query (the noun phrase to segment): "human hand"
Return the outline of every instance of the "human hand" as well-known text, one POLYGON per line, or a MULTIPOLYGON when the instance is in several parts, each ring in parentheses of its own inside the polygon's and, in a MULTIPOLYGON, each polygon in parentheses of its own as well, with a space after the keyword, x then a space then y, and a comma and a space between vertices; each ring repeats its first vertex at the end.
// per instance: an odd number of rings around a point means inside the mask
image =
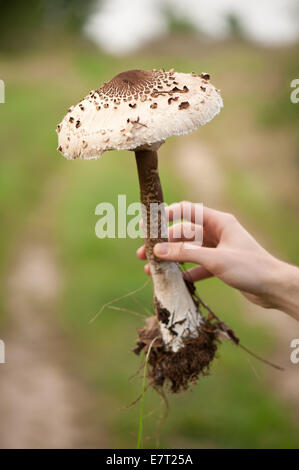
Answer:
MULTIPOLYGON (((180 215, 180 219, 188 213, 185 209, 186 205, 192 205, 188 221, 181 221, 169 227, 169 242, 155 245, 154 254, 160 259, 177 262, 193 262, 199 265, 182 273, 186 279, 194 282, 215 276, 227 284, 237 289, 252 302, 267 308, 278 308, 299 318, 299 269, 277 259, 264 249, 244 228, 233 215, 208 208, 203 208, 203 225, 193 223, 198 219, 198 211, 202 210, 202 205, 187 202, 183 202, 166 207, 166 214, 171 222, 180 215), (193 233, 193 237, 188 239, 183 235, 179 239, 174 234, 178 234, 178 227, 182 234, 186 233, 186 229, 193 233), (292 298, 290 306, 289 294, 292 298), (202 243, 197 241, 202 238, 202 243)), ((137 256, 141 259, 146 259, 145 249, 143 245, 137 252, 137 256)), ((149 268, 146 264, 145 271, 149 275, 149 268)))

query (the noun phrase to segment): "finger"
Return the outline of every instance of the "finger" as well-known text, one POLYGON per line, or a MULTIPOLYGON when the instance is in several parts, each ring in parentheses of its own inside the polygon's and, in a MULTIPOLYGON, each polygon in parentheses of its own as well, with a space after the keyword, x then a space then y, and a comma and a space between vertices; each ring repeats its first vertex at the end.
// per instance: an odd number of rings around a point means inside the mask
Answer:
POLYGON ((169 240, 174 242, 181 241, 195 241, 203 246, 210 247, 214 247, 217 245, 211 239, 207 237, 205 231, 201 225, 194 224, 191 222, 178 222, 169 227, 168 230, 169 240))
POLYGON ((219 243, 225 230, 228 230, 231 234, 232 228, 237 223, 237 219, 230 213, 220 211, 206 207, 203 207, 203 224, 205 237, 210 240, 216 245, 219 243))
POLYGON ((168 219, 168 221, 180 220, 184 220, 195 223, 202 226, 202 212, 203 204, 193 203, 189 201, 181 201, 183 202, 175 203, 170 205, 165 208, 165 212, 168 219))
POLYGON ((225 228, 229 228, 236 221, 235 217, 231 214, 206 207, 199 203, 194 203, 187 201, 184 201, 172 204, 166 208, 166 214, 169 221, 178 220, 186 220, 199 225, 203 225, 204 229, 204 237, 209 241, 208 245, 214 246, 218 243, 225 228))
POLYGON ((202 244, 203 238, 203 231, 202 226, 198 225, 188 222, 182 222, 171 225, 168 229, 169 240, 174 241, 195 241, 202 244))
POLYGON ((147 264, 144 266, 144 270, 146 274, 150 276, 151 275, 150 268, 149 264, 147 264))
POLYGON ((202 265, 211 272, 213 272, 217 269, 218 259, 220 256, 220 250, 216 248, 209 248, 200 246, 195 242, 167 242, 156 244, 154 248, 154 254, 159 258, 166 260, 178 262, 193 262, 202 265))
POLYGON ((146 260, 146 254, 145 245, 144 245, 139 248, 138 249, 136 252, 138 258, 142 260, 146 260))
POLYGON ((206 279, 214 276, 213 275, 212 273, 202 266, 197 266, 195 267, 190 269, 183 272, 183 276, 186 280, 191 282, 195 282, 206 279))

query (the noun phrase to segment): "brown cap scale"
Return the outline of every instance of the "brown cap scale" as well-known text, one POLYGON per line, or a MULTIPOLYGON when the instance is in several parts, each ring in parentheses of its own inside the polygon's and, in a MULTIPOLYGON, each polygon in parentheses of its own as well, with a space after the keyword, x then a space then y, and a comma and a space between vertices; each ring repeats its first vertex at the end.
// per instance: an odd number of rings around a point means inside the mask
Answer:
POLYGON ((166 72, 162 70, 131 70, 119 74, 100 88, 92 91, 79 103, 70 109, 57 128, 58 135, 59 149, 64 156, 69 159, 82 158, 86 159, 99 158, 103 152, 110 150, 133 150, 137 148, 163 142, 166 138, 177 135, 186 134, 207 123, 219 112, 222 106, 222 101, 219 91, 210 83, 208 74, 195 74, 177 73, 173 71, 166 72))

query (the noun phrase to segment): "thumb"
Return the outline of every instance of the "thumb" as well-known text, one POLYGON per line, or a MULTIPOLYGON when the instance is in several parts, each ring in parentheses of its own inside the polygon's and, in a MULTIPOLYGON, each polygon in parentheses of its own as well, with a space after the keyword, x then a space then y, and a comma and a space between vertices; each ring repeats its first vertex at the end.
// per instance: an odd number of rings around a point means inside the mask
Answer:
POLYGON ((160 259, 178 262, 193 262, 199 264, 203 266, 210 271, 213 272, 216 266, 219 253, 217 252, 218 250, 214 248, 209 248, 200 246, 195 243, 185 242, 166 242, 156 244, 154 248, 154 254, 160 259))

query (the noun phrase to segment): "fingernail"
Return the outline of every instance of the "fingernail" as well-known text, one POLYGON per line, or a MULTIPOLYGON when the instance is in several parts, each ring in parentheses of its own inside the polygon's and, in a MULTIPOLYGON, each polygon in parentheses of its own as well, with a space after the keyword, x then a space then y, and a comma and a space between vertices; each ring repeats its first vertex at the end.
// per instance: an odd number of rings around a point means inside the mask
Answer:
POLYGON ((169 253, 169 248, 168 243, 159 243, 155 245, 154 249, 154 253, 157 255, 163 255, 161 256, 167 255, 168 251, 169 253))

